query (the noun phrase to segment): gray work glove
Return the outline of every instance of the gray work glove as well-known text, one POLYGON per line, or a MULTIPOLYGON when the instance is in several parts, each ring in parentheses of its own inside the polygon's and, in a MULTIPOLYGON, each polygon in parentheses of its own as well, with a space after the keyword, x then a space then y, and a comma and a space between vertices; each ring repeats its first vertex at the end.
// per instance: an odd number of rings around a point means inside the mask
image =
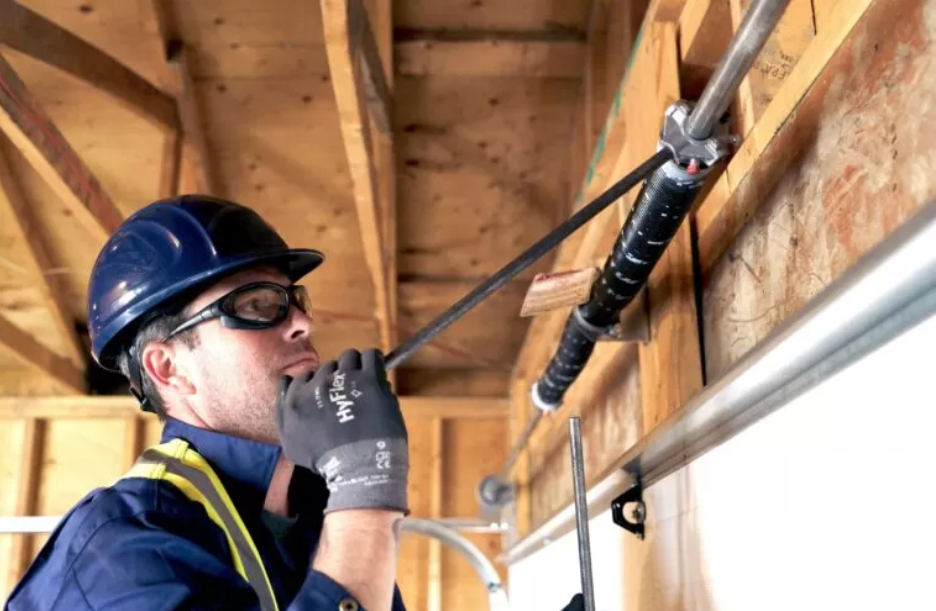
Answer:
POLYGON ((292 379, 286 376, 281 379, 276 409, 278 431, 286 458, 325 477, 330 493, 325 512, 352 509, 382 509, 409 512, 407 496, 408 460, 408 435, 399 404, 389 385, 382 354, 372 348, 362 354, 355 350, 346 350, 337 361, 326 362, 315 372, 292 379))

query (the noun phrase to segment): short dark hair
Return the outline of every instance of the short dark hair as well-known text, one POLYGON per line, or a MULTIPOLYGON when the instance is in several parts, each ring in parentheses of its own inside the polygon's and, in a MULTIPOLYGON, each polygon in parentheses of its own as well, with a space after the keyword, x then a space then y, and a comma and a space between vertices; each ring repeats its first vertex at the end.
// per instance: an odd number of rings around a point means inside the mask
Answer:
MULTIPOLYGON (((119 370, 128 380, 132 379, 131 370, 131 359, 129 353, 129 347, 134 346, 138 357, 142 358, 143 350, 150 342, 162 342, 179 325, 186 320, 187 316, 185 309, 170 313, 160 313, 146 322, 136 331, 131 344, 124 350, 119 353, 117 360, 119 370)), ((167 414, 164 402, 156 386, 143 366, 141 362, 137 361, 142 388, 142 393, 148 400, 150 406, 161 421, 165 421, 167 414)), ((182 332, 172 339, 177 339, 190 348, 195 348, 198 342, 194 327, 182 332)))

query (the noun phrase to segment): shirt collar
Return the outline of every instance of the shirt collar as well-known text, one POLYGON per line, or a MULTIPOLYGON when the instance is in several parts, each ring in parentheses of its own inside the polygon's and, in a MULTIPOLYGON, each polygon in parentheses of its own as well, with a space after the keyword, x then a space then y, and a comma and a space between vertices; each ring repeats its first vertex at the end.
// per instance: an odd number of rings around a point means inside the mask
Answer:
POLYGON ((258 513, 262 510, 275 467, 282 453, 281 446, 254 441, 193 426, 172 418, 167 418, 162 435, 162 443, 178 438, 186 440, 194 450, 209 462, 219 477, 223 486, 239 509, 258 513))

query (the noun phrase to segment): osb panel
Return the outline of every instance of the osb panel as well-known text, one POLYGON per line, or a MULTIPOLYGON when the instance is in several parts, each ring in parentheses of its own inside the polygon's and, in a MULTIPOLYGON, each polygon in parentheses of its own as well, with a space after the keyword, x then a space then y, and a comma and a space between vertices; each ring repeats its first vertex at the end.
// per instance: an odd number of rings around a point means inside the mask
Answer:
MULTIPOLYGON (((395 81, 398 176, 399 273, 446 278, 482 278, 493 273, 555 226, 562 210, 566 209, 568 149, 572 115, 579 88, 578 81, 560 79, 401 77, 395 81)), ((548 269, 549 256, 522 275, 527 278, 536 270, 548 269)))
MULTIPOLYGON (((410 359, 410 366, 439 368, 454 367, 482 367, 509 371, 523 339, 529 319, 518 316, 528 283, 516 281, 508 284, 437 336, 410 359)), ((474 288, 478 282, 445 282, 404 282, 399 285, 399 322, 401 339, 407 339, 474 288)))
POLYGON ((531 521, 534 526, 541 524, 558 510, 573 500, 573 484, 571 476, 571 459, 568 439, 570 415, 580 415, 581 421, 585 467, 588 485, 592 485, 607 473, 609 469, 643 434, 639 370, 636 344, 615 345, 598 345, 600 352, 593 357, 595 375, 577 382, 589 396, 575 402, 582 407, 576 414, 566 413, 558 417, 547 418, 541 426, 546 431, 540 438, 541 442, 531 445, 531 462, 533 466, 531 485, 531 521))
MULTIPOLYGON (((449 517, 477 517, 479 509, 475 494, 477 486, 483 476, 499 471, 506 457, 506 449, 502 442, 506 434, 506 420, 450 420, 445 422, 443 432, 443 515, 449 517)), ((473 568, 463 556, 443 547, 442 564, 442 608, 448 611, 473 611, 488 607, 488 594, 473 568)), ((492 562, 501 550, 499 535, 472 535, 465 535, 481 549, 492 562)), ((497 565, 502 580, 506 581, 506 569, 501 565, 497 565)))
POLYGON ((506 29, 529 30, 556 30, 573 29, 582 32, 586 29, 591 2, 581 0, 557 2, 553 0, 515 0, 508 2, 493 0, 409 0, 404 2, 395 2, 393 6, 395 26, 413 28, 454 29, 506 29))
POLYGON ((788 170, 735 240, 706 276, 704 294, 706 365, 709 379, 716 379, 774 328, 800 308, 936 194, 936 151, 931 134, 936 133, 936 74, 932 68, 936 51, 936 1, 882 0, 888 8, 873 10, 857 25, 850 39, 839 49, 798 113, 816 113, 815 127, 802 149, 784 152, 793 158, 788 170))

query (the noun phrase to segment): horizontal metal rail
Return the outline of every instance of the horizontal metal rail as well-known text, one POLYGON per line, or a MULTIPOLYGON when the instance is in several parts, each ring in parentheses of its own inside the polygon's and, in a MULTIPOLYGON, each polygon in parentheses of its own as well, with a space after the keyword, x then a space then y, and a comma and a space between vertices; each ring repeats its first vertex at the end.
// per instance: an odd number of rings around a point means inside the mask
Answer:
MULTIPOLYGON (((589 511, 594 514, 605 511, 613 499, 639 481, 647 488, 791 401, 805 391, 936 313, 936 200, 893 233, 741 359, 726 375, 708 386, 623 456, 616 471, 587 491, 589 511)), ((575 506, 569 505, 504 553, 500 559, 510 565, 575 528, 575 506)))

